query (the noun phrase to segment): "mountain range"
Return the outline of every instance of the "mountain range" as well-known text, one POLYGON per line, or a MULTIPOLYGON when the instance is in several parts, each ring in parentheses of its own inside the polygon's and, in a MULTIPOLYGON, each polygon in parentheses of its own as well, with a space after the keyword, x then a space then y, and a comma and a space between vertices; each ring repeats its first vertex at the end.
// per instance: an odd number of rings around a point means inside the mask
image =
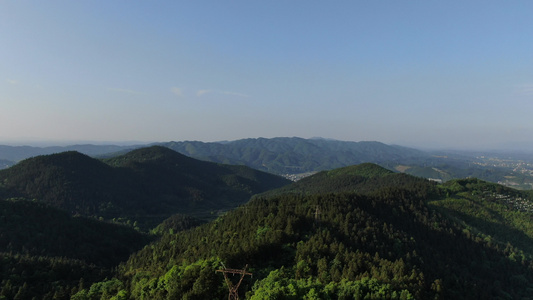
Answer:
MULTIPOLYGON (((474 177, 493 182, 497 182, 523 189, 533 189, 533 155, 525 153, 492 153, 449 151, 423 151, 405 147, 374 142, 349 142, 318 138, 309 139, 293 138, 262 138, 208 143, 196 141, 168 142, 156 144, 197 159, 219 163, 247 166, 296 180, 316 172, 367 162, 376 163, 389 169, 431 179, 442 181, 458 178, 474 177)), ((24 158, 39 155, 71 150, 100 158, 107 158, 123 154, 134 149, 145 147, 147 145, 123 146, 74 145, 63 147, 20 147, 0 146, 0 168, 12 165, 24 158)))
MULTIPOLYGON (((245 299, 528 299, 533 291, 533 194, 477 179, 452 179, 443 184, 388 169, 372 163, 365 163, 319 172, 293 183, 281 177, 242 166, 221 164, 193 159, 161 146, 152 146, 105 158, 98 159, 73 151, 30 158, 0 172, 0 299, 224 299, 228 297, 228 285, 220 271, 247 269, 253 276, 244 278, 238 294, 245 299)), ((227 279, 235 285, 238 280, 231 276, 227 279)))
POLYGON ((293 137, 294 138, 246 139, 223 143, 181 142, 169 142, 162 145, 187 155, 211 161, 230 163, 244 163, 254 168, 277 174, 290 174, 326 170, 366 162, 381 163, 395 161, 407 161, 417 158, 429 156, 421 151, 409 148, 375 142, 350 142, 321 139, 305 139, 293 137))

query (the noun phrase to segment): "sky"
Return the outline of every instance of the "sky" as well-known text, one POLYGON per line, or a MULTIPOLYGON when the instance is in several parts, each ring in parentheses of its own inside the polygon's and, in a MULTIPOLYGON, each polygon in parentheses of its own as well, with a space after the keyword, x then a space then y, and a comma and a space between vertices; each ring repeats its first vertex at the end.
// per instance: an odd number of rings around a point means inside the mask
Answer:
POLYGON ((351 141, 376 141, 413 147, 467 149, 533 147, 533 1, 431 1, 275 1, 165 1, 55 1, 0 0, 0 144, 49 142, 70 143, 85 141, 108 143, 181 141, 185 140, 214 141, 264 137, 296 136, 305 138, 320 137, 351 141))

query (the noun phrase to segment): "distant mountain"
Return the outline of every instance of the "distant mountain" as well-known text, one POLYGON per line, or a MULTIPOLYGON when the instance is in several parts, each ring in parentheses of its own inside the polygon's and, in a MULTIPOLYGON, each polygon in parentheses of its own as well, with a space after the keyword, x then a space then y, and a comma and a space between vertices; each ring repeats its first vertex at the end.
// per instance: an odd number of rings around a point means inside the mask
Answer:
POLYGON ((321 138, 305 139, 293 137, 294 138, 246 139, 222 143, 184 142, 173 142, 160 144, 189 156, 208 161, 236 164, 243 164, 258 169, 292 178, 300 178, 318 171, 328 170, 368 162, 378 164, 392 170, 444 182, 456 178, 474 177, 493 182, 500 183, 522 189, 533 189, 533 158, 531 154, 511 153, 490 153, 458 151, 422 151, 405 147, 374 142, 356 142, 340 141, 321 138))
MULTIPOLYGON (((209 142, 189 141, 156 143, 188 156, 205 161, 236 165, 243 165, 296 180, 318 171, 328 170, 367 162, 376 163, 389 169, 442 182, 457 178, 475 177, 521 189, 533 189, 533 155, 525 153, 502 153, 455 151, 422 151, 410 148, 368 141, 358 142, 341 141, 323 138, 306 139, 294 137, 280 137, 278 138, 268 138, 245 139, 233 141, 209 142)), ((109 158, 122 155, 133 149, 147 147, 140 145, 129 146, 97 145, 75 145, 62 147, 20 147, 0 146, 0 158, 8 161, 0 164, 0 170, 22 159, 39 155, 56 153, 71 150, 99 158, 109 158)))
POLYGON ((27 159, 10 168, 0 171, 0 189, 6 197, 23 197, 31 199, 37 199, 75 215, 99 217, 120 222, 138 222, 141 227, 153 226, 176 213, 192 214, 204 218, 213 218, 217 211, 230 209, 247 201, 252 194, 258 193, 287 184, 289 181, 277 176, 254 170, 244 166, 231 166, 201 161, 190 158, 164 147, 154 146, 132 151, 126 154, 102 161, 77 152, 72 151, 27 159))
POLYGON ((430 156, 422 151, 399 146, 392 146, 377 142, 350 142, 322 139, 306 139, 294 137, 292 138, 276 138, 268 139, 264 138, 252 139, 246 139, 222 143, 184 142, 173 142, 160 144, 183 154, 200 159, 216 162, 236 164, 244 164, 253 168, 277 174, 290 174, 326 170, 367 162, 379 163, 390 162, 406 162, 430 156))
POLYGON ((0 160, 6 160, 16 162, 32 157, 70 151, 76 151, 91 156, 95 156, 104 154, 117 152, 130 149, 129 150, 141 147, 142 146, 128 146, 106 145, 93 145, 88 144, 84 145, 58 146, 47 147, 15 146, 0 145, 0 160))

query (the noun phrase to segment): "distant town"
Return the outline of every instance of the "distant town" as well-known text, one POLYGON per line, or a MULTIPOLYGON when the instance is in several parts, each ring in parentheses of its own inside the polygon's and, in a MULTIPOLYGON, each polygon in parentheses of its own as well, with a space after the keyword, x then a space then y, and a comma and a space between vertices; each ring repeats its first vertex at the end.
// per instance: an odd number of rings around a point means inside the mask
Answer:
POLYGON ((313 172, 309 172, 294 174, 283 174, 282 176, 285 178, 295 182, 300 180, 304 178, 315 174, 319 172, 313 171, 313 172))
POLYGON ((484 200, 494 201, 495 200, 502 201, 508 204, 512 209, 517 210, 523 212, 533 212, 533 203, 527 199, 520 197, 513 197, 513 196, 494 193, 488 193, 488 191, 483 199, 484 200))
POLYGON ((474 164, 485 167, 491 167, 507 169, 519 175, 524 175, 519 178, 516 176, 506 176, 504 180, 498 181, 498 183, 506 186, 518 188, 518 187, 530 189, 533 189, 533 158, 524 159, 520 159, 512 157, 503 158, 499 157, 491 156, 479 156, 475 158, 479 161, 474 162, 474 164))

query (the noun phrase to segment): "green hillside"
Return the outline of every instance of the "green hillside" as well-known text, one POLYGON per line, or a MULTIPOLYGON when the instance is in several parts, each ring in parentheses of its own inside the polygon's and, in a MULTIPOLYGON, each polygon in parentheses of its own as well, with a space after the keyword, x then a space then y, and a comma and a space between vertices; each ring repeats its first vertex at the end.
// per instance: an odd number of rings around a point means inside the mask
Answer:
MULTIPOLYGON (((481 186, 470 186, 468 191, 452 184, 441 187, 422 179, 402 174, 395 174, 374 165, 364 165, 323 173, 309 177, 307 186, 314 186, 314 192, 296 193, 302 186, 256 197, 250 202, 210 223, 179 233, 168 232, 158 241, 131 256, 127 263, 120 266, 117 278, 121 278, 121 284, 109 289, 99 289, 91 299, 97 299, 102 294, 127 296, 132 299, 223 299, 228 297, 222 274, 216 272, 223 264, 229 268, 241 268, 248 264, 254 278, 246 277, 241 287, 241 297, 248 299, 528 299, 533 291, 533 262, 513 241, 503 244, 489 238, 490 234, 480 227, 475 231, 469 229, 468 222, 452 216, 453 206, 447 212, 434 201, 442 203, 459 199, 464 192, 482 192, 481 186), (355 186, 348 189, 349 184, 341 184, 339 188, 330 186, 336 180, 353 182, 355 186)), ((505 195, 516 191, 493 185, 505 195)), ((513 228, 517 231, 527 235, 527 229, 513 228)), ((513 209, 526 218, 528 213, 513 209)), ((87 295, 88 289, 78 295, 87 295)))
POLYGON ((121 262, 127 260, 132 253, 141 248, 152 239, 130 228, 79 217, 72 217, 67 213, 38 202, 19 199, 0 200, 0 299, 47 299, 53 299, 55 293, 69 295, 72 289, 80 288, 80 281, 89 285, 112 275, 111 269, 121 262))
MULTIPOLYGON (((0 234, 1 274, 0 299, 228 299, 228 288, 219 270, 223 268, 240 269, 247 265, 253 277, 245 276, 238 292, 243 299, 529 299, 533 291, 533 194, 474 179, 453 180, 442 185, 402 173, 396 173, 374 164, 366 163, 318 173, 292 184, 258 194, 248 202, 208 223, 186 215, 170 215, 151 231, 157 238, 139 250, 146 241, 145 236, 124 227, 73 216, 37 201, 15 200, 3 201, 0 234)), ((208 189, 227 192, 229 187, 250 193, 262 190, 252 183, 268 180, 271 176, 242 166, 224 166, 195 160, 162 147, 151 147, 93 164, 92 159, 74 152, 63 154, 67 161, 52 155, 54 173, 70 180, 64 187, 81 186, 74 180, 79 172, 66 172, 69 166, 85 163, 85 171, 92 176, 112 172, 104 180, 118 180, 110 183, 131 182, 117 190, 123 193, 136 184, 139 188, 134 192, 159 197, 168 193, 180 193, 184 182, 190 189, 202 190, 206 200, 198 200, 212 204, 208 189)), ((15 192, 10 182, 14 176, 3 178, 0 196, 15 192)), ((234 284, 241 278, 237 275, 229 278, 234 284)), ((96 189, 99 179, 95 178, 92 187, 96 189)))
POLYGON ((270 196, 288 193, 310 195, 317 194, 340 193, 349 193, 366 194, 398 186, 402 186, 406 189, 419 190, 426 193, 430 189, 435 190, 435 184, 423 179, 400 173, 396 173, 375 164, 367 163, 363 164, 340 168, 329 171, 323 171, 311 176, 302 179, 290 185, 274 190, 268 191, 261 195, 270 196))
POLYGON ((229 166, 195 160, 163 147, 153 146, 132 151, 124 155, 103 161, 75 152, 68 152, 37 157, 25 160, 10 168, 0 171, 0 190, 4 190, 7 197, 22 197, 39 200, 75 215, 89 216, 131 224, 135 223, 142 228, 147 229, 157 225, 163 220, 176 213, 192 214, 204 218, 213 218, 212 212, 230 209, 247 201, 251 195, 284 185, 290 182, 282 178, 241 166, 229 166))
MULTIPOLYGON (((230 166, 194 160, 162 146, 136 150, 112 159, 101 161, 73 151, 31 158, 0 172, 0 299, 68 299, 80 290, 89 289, 92 284, 112 277, 117 265, 163 233, 174 233, 202 224, 206 222, 187 215, 180 215, 175 212, 189 213, 208 218, 215 218, 213 211, 230 209, 247 201, 253 193, 260 192, 290 183, 283 178, 241 166, 230 166), (149 235, 140 233, 131 227, 146 231, 156 226, 149 235), (127 228, 110 222, 129 224, 127 228)), ((101 285, 107 288, 111 286, 122 286, 122 282, 116 278, 101 285)))
POLYGON ((130 228, 81 217, 72 217, 67 213, 42 203, 20 199, 12 199, 8 200, 0 200, 0 209, 2 221, 0 225, 0 252, 10 252, 26 254, 32 256, 42 256, 63 257, 85 261, 89 263, 107 267, 111 267, 128 258, 131 253, 142 247, 149 241, 148 237, 130 228))
POLYGON ((185 230, 196 227, 206 222, 188 215, 175 214, 165 220, 155 228, 151 232, 152 234, 161 235, 165 233, 173 233, 185 230))
POLYGON ((533 256, 533 197, 531 193, 514 190, 503 186, 474 179, 452 180, 441 187, 447 196, 444 200, 431 201, 430 205, 454 220, 464 225, 466 233, 478 236, 486 241, 508 250, 513 247, 518 249, 511 259, 522 261, 531 260, 533 256))

